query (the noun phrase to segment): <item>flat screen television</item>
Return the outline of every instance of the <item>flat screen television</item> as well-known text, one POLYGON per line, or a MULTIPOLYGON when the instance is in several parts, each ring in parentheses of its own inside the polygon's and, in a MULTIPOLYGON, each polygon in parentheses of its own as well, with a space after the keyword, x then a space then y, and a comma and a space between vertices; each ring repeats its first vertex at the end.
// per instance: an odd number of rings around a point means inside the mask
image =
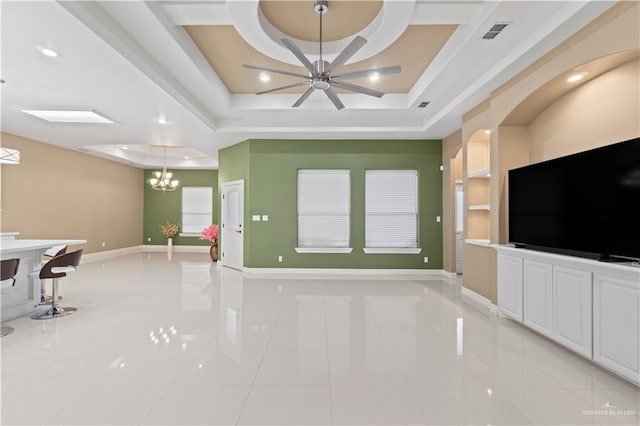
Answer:
POLYGON ((508 175, 509 241, 519 247, 598 259, 605 261, 631 261, 640 259, 640 137, 595 149, 510 170, 508 175))

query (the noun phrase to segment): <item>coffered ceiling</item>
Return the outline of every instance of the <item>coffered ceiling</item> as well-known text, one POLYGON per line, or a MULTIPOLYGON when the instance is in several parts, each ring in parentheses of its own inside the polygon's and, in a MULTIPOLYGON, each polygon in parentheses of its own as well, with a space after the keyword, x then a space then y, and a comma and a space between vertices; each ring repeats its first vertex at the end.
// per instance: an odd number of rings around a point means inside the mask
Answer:
POLYGON ((323 17, 323 58, 330 62, 358 35, 368 41, 339 71, 343 72, 400 64, 402 73, 382 76, 376 81, 361 77, 353 83, 387 93, 380 99, 352 92, 338 92, 346 108, 339 111, 317 90, 299 109, 291 107, 305 87, 259 95, 254 93, 300 81, 295 78, 271 73, 260 78, 260 72, 241 67, 248 64, 306 74, 298 59, 280 41, 289 37, 311 61, 319 58, 319 16, 313 10, 313 1, 206 0, 202 1, 41 1, 0 1, 2 46, 2 127, 4 131, 142 167, 159 166, 163 161, 152 145, 181 146, 166 153, 169 167, 216 167, 218 149, 251 138, 277 138, 298 139, 345 138, 424 139, 444 137, 461 127, 462 115, 487 98, 491 92, 613 5, 614 1, 559 1, 403 0, 351 1, 329 0, 329 11, 323 17), (20 111, 24 109, 90 109, 114 120, 114 124, 84 124, 50 123, 20 111), (508 24, 493 41, 482 38, 496 24, 508 24), (42 47, 56 50, 58 57, 43 56, 42 47), (429 102, 426 108, 417 107, 422 102, 429 102))

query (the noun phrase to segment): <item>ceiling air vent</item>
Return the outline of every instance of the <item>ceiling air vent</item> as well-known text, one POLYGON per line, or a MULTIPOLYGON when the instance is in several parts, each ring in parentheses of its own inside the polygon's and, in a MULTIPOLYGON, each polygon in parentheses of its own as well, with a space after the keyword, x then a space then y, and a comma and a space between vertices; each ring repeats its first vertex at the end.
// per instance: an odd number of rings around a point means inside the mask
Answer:
POLYGON ((488 32, 483 35, 482 39, 488 40, 492 40, 493 39, 502 31, 509 25, 507 24, 494 24, 489 30, 488 32))
POLYGON ((430 102, 428 101, 425 101, 421 102, 418 106, 418 108, 424 108, 428 105, 429 105, 430 102))

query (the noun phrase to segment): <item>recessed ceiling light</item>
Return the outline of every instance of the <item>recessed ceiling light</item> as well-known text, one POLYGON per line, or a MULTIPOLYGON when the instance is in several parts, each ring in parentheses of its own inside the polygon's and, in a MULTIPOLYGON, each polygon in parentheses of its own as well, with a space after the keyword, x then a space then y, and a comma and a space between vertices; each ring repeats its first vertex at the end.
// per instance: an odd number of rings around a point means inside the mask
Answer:
POLYGON ((164 118, 161 117, 157 119, 157 123, 162 124, 167 124, 167 120, 164 118))
POLYGON ((35 47, 44 55, 50 57, 58 57, 59 55, 56 51, 52 50, 52 49, 40 46, 35 47))
POLYGON ((378 81, 380 77, 380 74, 377 72, 373 72, 375 73, 370 74, 369 79, 371 81, 378 81))
POLYGON ((260 81, 264 82, 268 82, 272 79, 271 78, 267 73, 260 73, 259 76, 260 81))
POLYGON ((87 110, 51 110, 29 109, 21 109, 21 111, 39 118, 50 122, 67 123, 90 123, 111 124, 115 124, 113 121, 106 117, 93 111, 87 110))
POLYGON ((567 78, 567 82, 575 82, 579 81, 583 79, 585 75, 584 73, 580 73, 578 74, 574 74, 567 78))

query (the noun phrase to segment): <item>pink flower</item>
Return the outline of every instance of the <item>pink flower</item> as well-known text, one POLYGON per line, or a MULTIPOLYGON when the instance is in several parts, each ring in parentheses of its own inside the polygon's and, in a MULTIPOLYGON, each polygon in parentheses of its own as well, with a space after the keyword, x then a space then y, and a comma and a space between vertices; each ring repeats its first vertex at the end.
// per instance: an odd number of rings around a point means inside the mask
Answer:
POLYGON ((200 239, 203 240, 208 240, 214 242, 216 242, 218 238, 218 226, 219 225, 215 224, 209 226, 202 231, 200 239))

